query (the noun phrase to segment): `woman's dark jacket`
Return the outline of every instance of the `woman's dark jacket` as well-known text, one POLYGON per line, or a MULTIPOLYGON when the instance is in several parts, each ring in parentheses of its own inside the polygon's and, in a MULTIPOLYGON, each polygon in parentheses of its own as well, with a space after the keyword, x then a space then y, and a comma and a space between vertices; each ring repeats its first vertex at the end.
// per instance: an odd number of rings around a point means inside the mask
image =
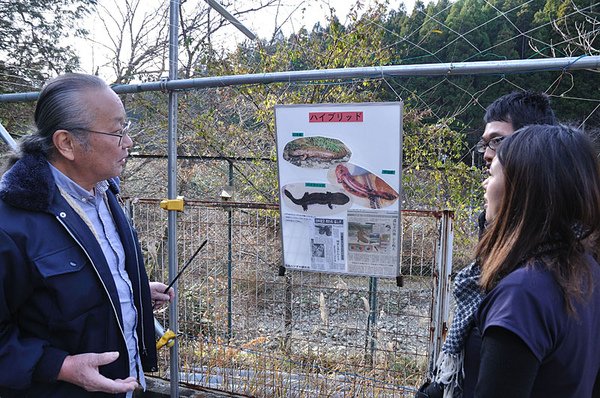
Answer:
MULTIPOLYGON (((62 197, 54 182, 49 166, 43 156, 25 155, 6 172, 0 181, 0 370, 0 393, 1 397, 98 397, 115 395, 87 392, 72 384, 56 381, 62 362, 67 355, 116 351, 121 353, 116 361, 100 368, 101 374, 112 379, 129 377, 129 360, 122 327, 122 315, 116 288, 111 273, 100 246, 90 228, 62 197)), ((138 313, 137 332, 142 363, 145 371, 156 371, 156 353, 150 290, 136 233, 130 225, 118 201, 118 186, 110 179, 107 194, 108 204, 125 250, 125 267, 133 287, 134 303, 138 313)))

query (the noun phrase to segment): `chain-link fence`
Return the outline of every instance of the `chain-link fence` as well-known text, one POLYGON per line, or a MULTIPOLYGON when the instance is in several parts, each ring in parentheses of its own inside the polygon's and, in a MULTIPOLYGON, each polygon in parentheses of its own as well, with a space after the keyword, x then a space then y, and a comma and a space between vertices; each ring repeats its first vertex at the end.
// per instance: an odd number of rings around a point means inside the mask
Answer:
MULTIPOLYGON (((437 296, 440 241, 449 237, 441 236, 443 212, 403 211, 402 216, 401 287, 396 279, 387 279, 281 270, 281 247, 278 206, 270 205, 189 201, 178 219, 178 237, 179 263, 183 264, 206 238, 209 242, 179 280, 179 346, 181 381, 212 388, 262 397, 280 396, 293 397, 393 397, 410 396, 424 375, 430 360, 436 332, 440 331, 433 322, 437 296)), ((146 258, 151 279, 167 281, 167 212, 159 208, 159 200, 129 200, 146 258)), ((162 349, 159 376, 169 377, 169 349, 162 349)), ((157 314, 161 323, 168 325, 166 314, 157 314)))

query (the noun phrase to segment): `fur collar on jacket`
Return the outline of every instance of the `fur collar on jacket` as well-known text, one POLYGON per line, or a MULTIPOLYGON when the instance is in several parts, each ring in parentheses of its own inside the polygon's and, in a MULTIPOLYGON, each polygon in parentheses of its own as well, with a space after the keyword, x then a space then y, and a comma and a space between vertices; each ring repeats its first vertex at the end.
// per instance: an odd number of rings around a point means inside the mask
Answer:
MULTIPOLYGON (((40 154, 25 154, 22 158, 17 161, 2 177, 0 181, 0 199, 13 206, 33 211, 47 211, 54 196, 57 190, 51 170, 45 157, 40 154)), ((114 179, 108 180, 110 190, 115 194, 119 194, 118 180, 114 179)))

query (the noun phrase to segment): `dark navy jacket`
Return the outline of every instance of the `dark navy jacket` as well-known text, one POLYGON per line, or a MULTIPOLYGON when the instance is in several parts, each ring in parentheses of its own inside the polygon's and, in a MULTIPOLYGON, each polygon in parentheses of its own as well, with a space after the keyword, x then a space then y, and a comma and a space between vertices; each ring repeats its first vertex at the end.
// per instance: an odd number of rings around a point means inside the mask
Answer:
MULTIPOLYGON (((111 397, 116 395, 88 392, 72 384, 55 381, 65 356, 81 353, 119 351, 120 355, 116 361, 100 368, 100 373, 112 379, 129 377, 128 353, 122 329, 122 316, 116 288, 108 265, 99 244, 88 226, 66 202, 56 187, 48 164, 43 156, 25 155, 6 172, 0 182, 0 370, 0 394, 1 398, 16 397, 111 397)), ((150 291, 137 236, 119 205, 117 198, 118 186, 111 180, 107 191, 108 203, 124 247, 126 258, 125 268, 132 283, 134 300, 138 313, 137 332, 142 363, 145 371, 156 370, 156 352, 150 291)))

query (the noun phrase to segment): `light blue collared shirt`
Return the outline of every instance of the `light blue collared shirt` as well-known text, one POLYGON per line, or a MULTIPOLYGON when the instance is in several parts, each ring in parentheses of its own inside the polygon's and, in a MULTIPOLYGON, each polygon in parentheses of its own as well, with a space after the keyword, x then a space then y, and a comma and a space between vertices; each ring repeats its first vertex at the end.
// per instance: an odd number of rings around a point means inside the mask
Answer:
MULTIPOLYGON (((107 180, 97 183, 93 194, 87 191, 49 163, 55 181, 58 187, 71 198, 70 202, 75 204, 84 212, 87 217, 86 223, 91 224, 111 271, 118 293, 123 320, 123 328, 130 361, 130 375, 136 378, 145 389, 145 380, 140 357, 138 353, 138 341, 136 332, 137 318, 137 311, 134 305, 131 282, 125 270, 125 256, 124 249, 106 200, 107 180)), ((128 398, 133 394, 127 394, 128 398)))

